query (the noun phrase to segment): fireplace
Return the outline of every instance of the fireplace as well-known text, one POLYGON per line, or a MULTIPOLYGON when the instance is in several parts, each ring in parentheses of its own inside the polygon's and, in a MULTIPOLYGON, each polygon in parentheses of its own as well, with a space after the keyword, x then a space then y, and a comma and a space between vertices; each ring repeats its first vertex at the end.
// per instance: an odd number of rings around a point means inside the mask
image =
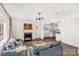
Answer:
POLYGON ((27 32, 29 33, 24 33, 24 41, 31 41, 32 39, 32 33, 27 32))

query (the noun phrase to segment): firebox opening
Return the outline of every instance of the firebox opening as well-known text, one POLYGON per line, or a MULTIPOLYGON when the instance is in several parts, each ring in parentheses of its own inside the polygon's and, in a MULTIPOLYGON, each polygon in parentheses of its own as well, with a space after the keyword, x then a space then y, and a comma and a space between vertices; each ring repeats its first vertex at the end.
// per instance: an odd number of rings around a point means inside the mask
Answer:
POLYGON ((32 33, 24 33, 24 41, 31 41, 32 39, 32 33))

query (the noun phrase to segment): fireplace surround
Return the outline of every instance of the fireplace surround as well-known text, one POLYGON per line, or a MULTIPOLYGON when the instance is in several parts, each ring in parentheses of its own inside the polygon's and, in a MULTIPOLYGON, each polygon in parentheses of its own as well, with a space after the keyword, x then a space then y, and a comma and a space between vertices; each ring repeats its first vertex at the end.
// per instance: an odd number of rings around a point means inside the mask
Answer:
POLYGON ((32 33, 28 32, 26 33, 24 33, 24 41, 31 41, 32 39, 32 33))

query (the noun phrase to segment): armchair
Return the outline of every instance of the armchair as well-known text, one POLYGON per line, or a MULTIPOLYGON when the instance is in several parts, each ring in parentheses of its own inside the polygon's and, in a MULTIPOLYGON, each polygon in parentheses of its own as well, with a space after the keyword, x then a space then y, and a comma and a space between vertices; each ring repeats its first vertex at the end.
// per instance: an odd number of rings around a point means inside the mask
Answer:
POLYGON ((4 47, 1 55, 4 56, 23 56, 23 51, 18 52, 17 54, 16 49, 15 42, 18 46, 19 47, 23 46, 23 44, 21 40, 16 41, 12 40, 14 41, 10 40, 5 44, 5 46, 4 47))

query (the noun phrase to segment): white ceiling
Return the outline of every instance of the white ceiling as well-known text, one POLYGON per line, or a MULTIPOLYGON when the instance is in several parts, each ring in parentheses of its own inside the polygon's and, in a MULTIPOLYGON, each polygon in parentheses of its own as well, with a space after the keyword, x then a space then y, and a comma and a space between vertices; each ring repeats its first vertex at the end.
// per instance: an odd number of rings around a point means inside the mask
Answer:
POLYGON ((41 15, 44 16, 47 21, 48 19, 51 20, 49 19, 53 20, 55 18, 61 18, 71 15, 71 14, 79 12, 79 4, 75 3, 77 4, 73 4, 69 3, 71 4, 64 3, 66 4, 62 3, 64 4, 58 3, 36 3, 38 4, 34 3, 36 4, 32 3, 7 3, 2 5, 4 5, 4 6, 7 10, 10 15, 15 18, 25 20, 33 20, 36 16, 39 11, 43 14, 41 15))

